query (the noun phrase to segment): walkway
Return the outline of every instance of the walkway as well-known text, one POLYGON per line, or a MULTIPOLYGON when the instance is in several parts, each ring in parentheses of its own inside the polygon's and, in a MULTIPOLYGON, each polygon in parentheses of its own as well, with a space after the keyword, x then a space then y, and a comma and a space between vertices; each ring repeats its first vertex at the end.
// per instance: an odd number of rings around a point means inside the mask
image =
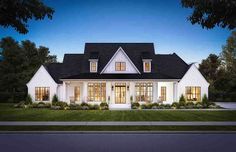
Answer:
POLYGON ((77 122, 70 122, 72 121, 64 122, 59 122, 53 121, 49 122, 41 121, 37 122, 27 121, 17 121, 13 122, 7 121, 2 121, 1 123, 0 121, 0 126, 236 126, 236 121, 205 121, 207 122, 201 121, 147 121, 143 122, 137 121, 130 122, 120 121, 102 121, 104 122, 97 121, 93 121, 83 122, 85 121, 77 122))

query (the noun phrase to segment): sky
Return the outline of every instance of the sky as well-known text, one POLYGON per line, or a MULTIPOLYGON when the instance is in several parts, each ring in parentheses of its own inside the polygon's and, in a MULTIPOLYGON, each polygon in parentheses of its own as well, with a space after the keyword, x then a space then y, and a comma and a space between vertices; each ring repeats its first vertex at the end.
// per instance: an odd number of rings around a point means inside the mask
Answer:
POLYGON ((228 29, 216 28, 210 30, 204 29, 199 25, 192 25, 186 18, 191 14, 192 10, 181 7, 180 0, 93 0, 44 0, 44 3, 50 7, 54 8, 55 12, 52 20, 46 19, 39 21, 32 20, 28 23, 29 33, 24 35, 18 33, 12 28, 4 28, 0 27, 0 38, 10 36, 19 41, 25 40, 27 39, 36 43, 37 46, 45 46, 49 48, 51 53, 57 55, 59 61, 62 61, 64 53, 83 53, 84 49, 84 44, 87 42, 152 42, 155 46, 155 50, 157 54, 170 54, 174 52, 178 54, 183 59, 188 63, 195 62, 200 62, 211 53, 219 54, 223 45, 226 43, 226 38, 232 33, 228 29))

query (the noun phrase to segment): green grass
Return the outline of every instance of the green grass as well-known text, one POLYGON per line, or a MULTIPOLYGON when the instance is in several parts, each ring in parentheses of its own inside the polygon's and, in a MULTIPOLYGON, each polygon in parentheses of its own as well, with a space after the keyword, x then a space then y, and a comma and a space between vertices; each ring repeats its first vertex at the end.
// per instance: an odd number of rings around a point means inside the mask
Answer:
POLYGON ((0 126, 0 131, 236 131, 236 126, 0 126))
POLYGON ((141 110, 119 111, 104 111, 96 110, 92 111, 92 110, 87 111, 75 110, 61 110, 39 109, 23 109, 13 108, 11 104, 0 104, 0 121, 236 121, 236 111, 200 111, 168 110, 141 110))

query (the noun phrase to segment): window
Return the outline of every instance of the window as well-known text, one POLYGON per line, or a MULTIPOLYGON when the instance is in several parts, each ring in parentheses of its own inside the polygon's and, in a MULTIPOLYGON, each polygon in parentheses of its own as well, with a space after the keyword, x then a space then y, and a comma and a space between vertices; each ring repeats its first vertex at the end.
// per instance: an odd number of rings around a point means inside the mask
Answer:
POLYGON ((196 86, 188 86, 187 88, 186 86, 185 94, 186 92, 186 97, 187 101, 201 101, 201 88, 196 86))
POLYGON ((166 101, 166 88, 167 87, 163 86, 161 88, 161 101, 166 101))
POLYGON ((35 90, 35 101, 49 101, 50 92, 50 88, 48 87, 36 87, 35 90))
POLYGON ((104 83, 88 83, 88 101, 106 101, 106 84, 104 83))
POLYGON ((90 72, 97 72, 97 62, 93 61, 90 61, 90 72))
POLYGON ((124 62, 116 62, 115 65, 115 70, 118 71, 125 71, 126 69, 126 63, 124 62))
POLYGON ((144 72, 151 72, 151 62, 149 61, 145 61, 143 62, 144 66, 144 72))
POLYGON ((153 97, 153 84, 151 83, 136 83, 135 87, 136 93, 136 101, 140 101, 151 102, 153 97))

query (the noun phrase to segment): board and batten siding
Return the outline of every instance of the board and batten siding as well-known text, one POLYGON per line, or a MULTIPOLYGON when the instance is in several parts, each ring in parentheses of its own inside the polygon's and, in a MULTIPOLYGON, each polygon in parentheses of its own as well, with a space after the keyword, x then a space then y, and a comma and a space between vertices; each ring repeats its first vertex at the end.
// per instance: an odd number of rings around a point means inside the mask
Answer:
POLYGON ((191 66, 185 74, 178 84, 178 100, 180 97, 182 93, 185 97, 186 90, 184 89, 189 86, 196 86, 201 87, 201 99, 205 93, 208 97, 208 90, 209 84, 200 72, 197 67, 193 64, 191 66))
POLYGON ((50 87, 50 96, 49 101, 51 101, 54 94, 57 94, 57 89, 58 85, 53 79, 47 71, 43 65, 42 65, 31 79, 27 84, 28 90, 28 94, 30 94, 32 98, 33 101, 35 101, 35 87, 50 87))

